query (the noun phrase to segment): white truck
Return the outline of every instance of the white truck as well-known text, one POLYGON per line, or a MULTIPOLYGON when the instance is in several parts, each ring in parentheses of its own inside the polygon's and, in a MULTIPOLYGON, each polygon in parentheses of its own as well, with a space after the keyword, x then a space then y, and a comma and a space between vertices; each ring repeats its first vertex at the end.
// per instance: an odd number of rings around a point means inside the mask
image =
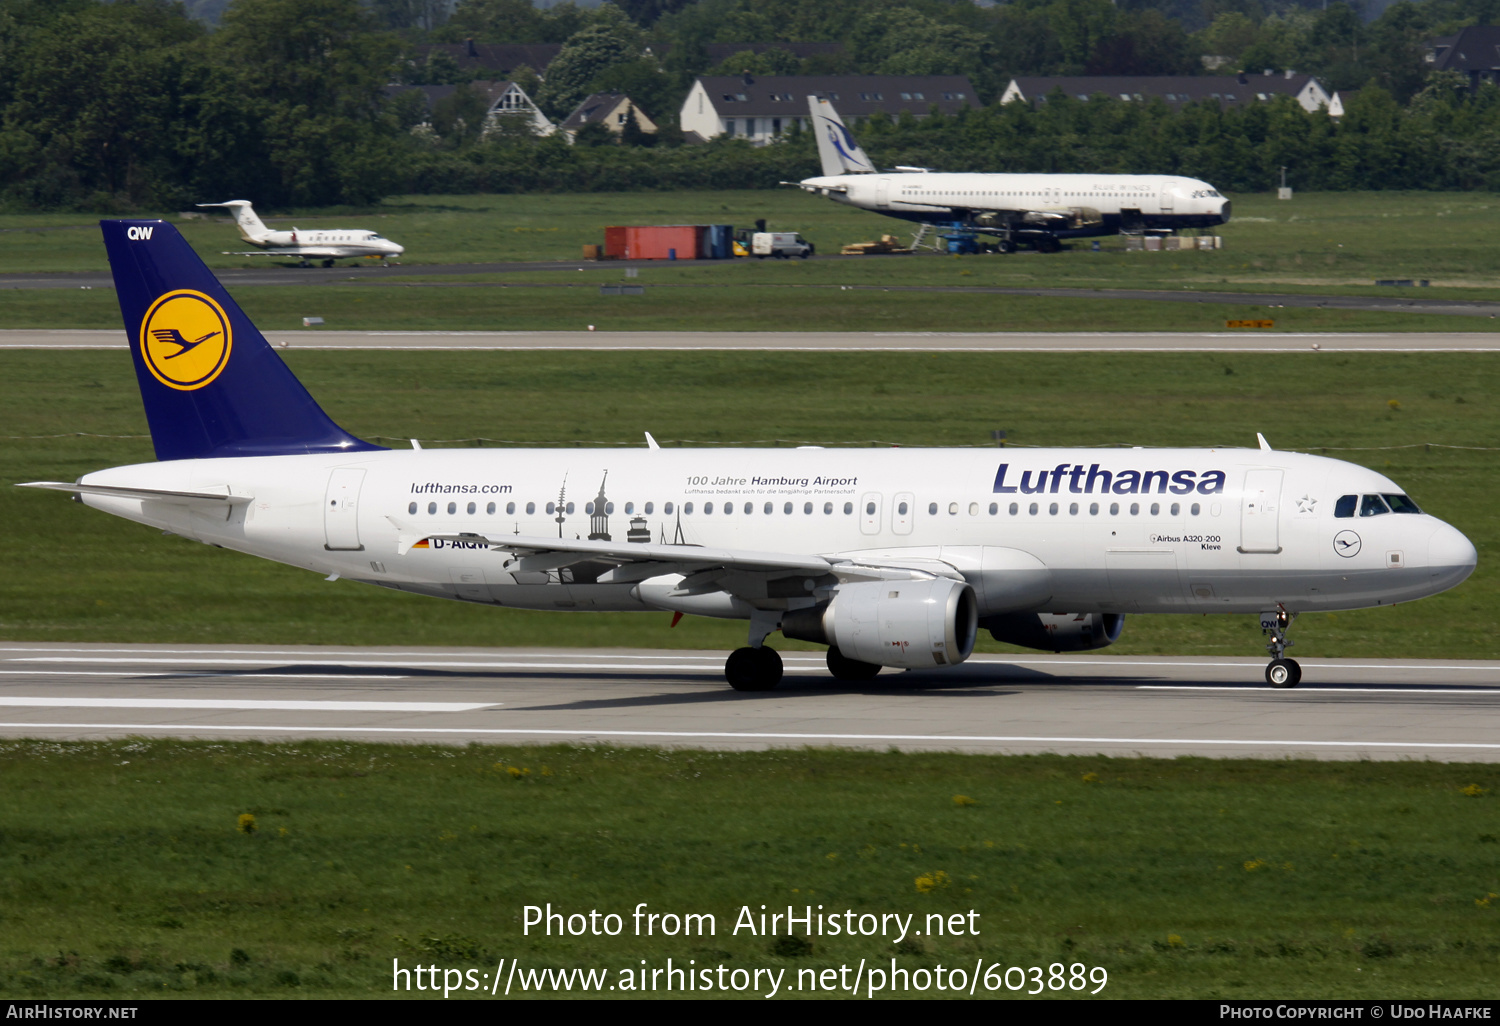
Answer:
POLYGON ((806 258, 813 254, 815 248, 796 232, 756 232, 751 235, 751 255, 761 259, 771 256, 786 259, 794 256, 806 258))

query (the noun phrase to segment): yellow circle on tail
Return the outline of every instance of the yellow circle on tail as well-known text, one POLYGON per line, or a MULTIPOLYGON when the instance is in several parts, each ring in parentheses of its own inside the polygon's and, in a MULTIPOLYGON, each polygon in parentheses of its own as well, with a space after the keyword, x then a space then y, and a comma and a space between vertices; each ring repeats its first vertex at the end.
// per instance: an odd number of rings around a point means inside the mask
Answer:
POLYGON ((184 289, 163 294, 152 304, 142 321, 139 340, 142 357, 154 377, 168 387, 180 390, 195 390, 212 382, 228 363, 232 342, 232 335, 228 318, 221 306, 206 294, 184 289))

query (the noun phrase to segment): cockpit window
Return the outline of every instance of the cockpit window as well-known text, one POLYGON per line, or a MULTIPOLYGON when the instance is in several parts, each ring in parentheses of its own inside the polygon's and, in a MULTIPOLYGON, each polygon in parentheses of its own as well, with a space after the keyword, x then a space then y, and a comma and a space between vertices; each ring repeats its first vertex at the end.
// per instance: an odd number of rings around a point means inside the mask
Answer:
POLYGON ((1407 496, 1403 494, 1383 494, 1383 498, 1394 513, 1403 514, 1419 514, 1423 511, 1407 496))
POLYGON ((1391 512, 1380 495, 1363 495, 1359 512, 1361 518, 1381 515, 1391 512))
POLYGON ((1358 496, 1354 495, 1343 495, 1337 501, 1335 507, 1335 518, 1354 518, 1358 502, 1358 496))

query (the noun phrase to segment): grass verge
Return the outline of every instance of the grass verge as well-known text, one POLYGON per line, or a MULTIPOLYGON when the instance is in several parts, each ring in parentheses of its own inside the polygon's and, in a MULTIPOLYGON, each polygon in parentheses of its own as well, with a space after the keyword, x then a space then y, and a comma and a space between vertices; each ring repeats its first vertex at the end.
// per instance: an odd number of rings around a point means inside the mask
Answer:
POLYGON ((389 996, 393 962, 492 972, 499 958, 519 959, 523 968, 604 968, 610 973, 674 963, 797 971, 897 960, 908 968, 1082 964, 1108 970, 1107 998, 1489 998, 1497 955, 1496 767, 1453 764, 1009 757, 819 751, 732 753, 591 747, 451 748, 312 742, 265 744, 134 740, 108 743, 0 742, 3 916, 0 920, 0 993, 7 997, 389 996), (744 905, 756 913, 819 905, 827 912, 963 915, 978 936, 812 937, 810 949, 733 928, 744 905), (561 912, 609 912, 712 913, 714 936, 548 937, 522 933, 523 906, 550 904, 561 912))

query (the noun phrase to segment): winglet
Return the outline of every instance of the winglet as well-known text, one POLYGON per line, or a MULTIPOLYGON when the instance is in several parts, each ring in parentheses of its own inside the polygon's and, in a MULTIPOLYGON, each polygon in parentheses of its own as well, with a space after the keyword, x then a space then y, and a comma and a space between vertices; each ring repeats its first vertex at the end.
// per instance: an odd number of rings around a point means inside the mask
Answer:
POLYGON ((660 446, 649 431, 644 433, 649 449, 654 450, 660 449, 660 446))
POLYGON ((1256 436, 1260 450, 1265 451, 1273 451, 1271 446, 1262 433, 1257 432, 1256 436))

